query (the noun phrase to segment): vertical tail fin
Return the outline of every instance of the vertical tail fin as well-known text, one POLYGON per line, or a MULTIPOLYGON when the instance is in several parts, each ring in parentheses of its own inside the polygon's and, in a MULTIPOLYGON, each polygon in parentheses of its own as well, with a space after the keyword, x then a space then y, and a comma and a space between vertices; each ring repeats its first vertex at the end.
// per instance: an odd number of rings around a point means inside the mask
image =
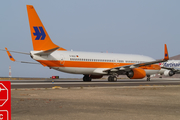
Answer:
POLYGON ((61 48, 52 42, 47 32, 40 19, 33 6, 31 5, 27 5, 27 9, 29 21, 30 28, 32 40, 33 45, 33 49, 36 51, 41 51, 41 50, 45 51, 47 50, 59 48, 58 50, 67 50, 63 48, 61 48))
POLYGON ((167 48, 167 45, 165 43, 164 48, 164 60, 169 60, 169 56, 167 48))

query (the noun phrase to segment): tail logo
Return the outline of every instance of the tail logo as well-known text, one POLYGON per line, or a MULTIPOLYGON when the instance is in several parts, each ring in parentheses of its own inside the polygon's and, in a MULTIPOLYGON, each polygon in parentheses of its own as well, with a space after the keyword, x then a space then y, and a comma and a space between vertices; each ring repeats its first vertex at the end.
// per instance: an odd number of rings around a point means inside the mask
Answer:
POLYGON ((32 34, 37 37, 34 39, 36 40, 44 40, 46 36, 46 35, 42 27, 33 26, 35 27, 33 27, 35 31, 36 32, 32 34))

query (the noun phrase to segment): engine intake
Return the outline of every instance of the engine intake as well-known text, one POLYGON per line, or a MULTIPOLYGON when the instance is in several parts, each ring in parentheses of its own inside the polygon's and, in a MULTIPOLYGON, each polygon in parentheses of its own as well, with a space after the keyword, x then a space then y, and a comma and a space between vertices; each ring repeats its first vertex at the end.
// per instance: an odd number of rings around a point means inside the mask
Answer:
POLYGON ((173 76, 175 73, 171 70, 166 70, 164 73, 165 76, 173 76))
POLYGON ((129 71, 126 73, 129 78, 132 79, 141 79, 145 77, 146 77, 146 72, 142 69, 138 68, 134 68, 136 69, 131 69, 133 70, 129 71))

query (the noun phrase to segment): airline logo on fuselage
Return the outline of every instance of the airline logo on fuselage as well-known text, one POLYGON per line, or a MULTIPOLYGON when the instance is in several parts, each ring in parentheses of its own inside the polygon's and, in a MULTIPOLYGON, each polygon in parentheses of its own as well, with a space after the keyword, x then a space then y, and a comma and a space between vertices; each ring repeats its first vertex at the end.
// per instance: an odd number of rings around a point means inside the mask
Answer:
POLYGON ((43 27, 39 27, 35 26, 33 27, 35 31, 36 32, 32 34, 37 37, 34 39, 36 40, 44 40, 46 36, 45 31, 44 33, 43 27))
POLYGON ((163 62, 165 63, 161 63, 160 66, 172 68, 173 67, 180 67, 180 63, 175 63, 171 62, 173 63, 163 62))

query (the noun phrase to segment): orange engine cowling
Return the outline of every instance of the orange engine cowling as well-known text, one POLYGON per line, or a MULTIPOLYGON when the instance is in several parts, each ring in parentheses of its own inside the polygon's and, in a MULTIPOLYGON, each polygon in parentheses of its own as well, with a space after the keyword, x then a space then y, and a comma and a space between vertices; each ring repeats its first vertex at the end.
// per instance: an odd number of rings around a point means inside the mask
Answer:
POLYGON ((103 77, 103 75, 91 75, 89 76, 93 79, 99 79, 103 77))
POLYGON ((146 73, 143 69, 137 68, 132 69, 131 71, 127 72, 127 76, 131 79, 141 79, 145 77, 146 77, 146 73))

